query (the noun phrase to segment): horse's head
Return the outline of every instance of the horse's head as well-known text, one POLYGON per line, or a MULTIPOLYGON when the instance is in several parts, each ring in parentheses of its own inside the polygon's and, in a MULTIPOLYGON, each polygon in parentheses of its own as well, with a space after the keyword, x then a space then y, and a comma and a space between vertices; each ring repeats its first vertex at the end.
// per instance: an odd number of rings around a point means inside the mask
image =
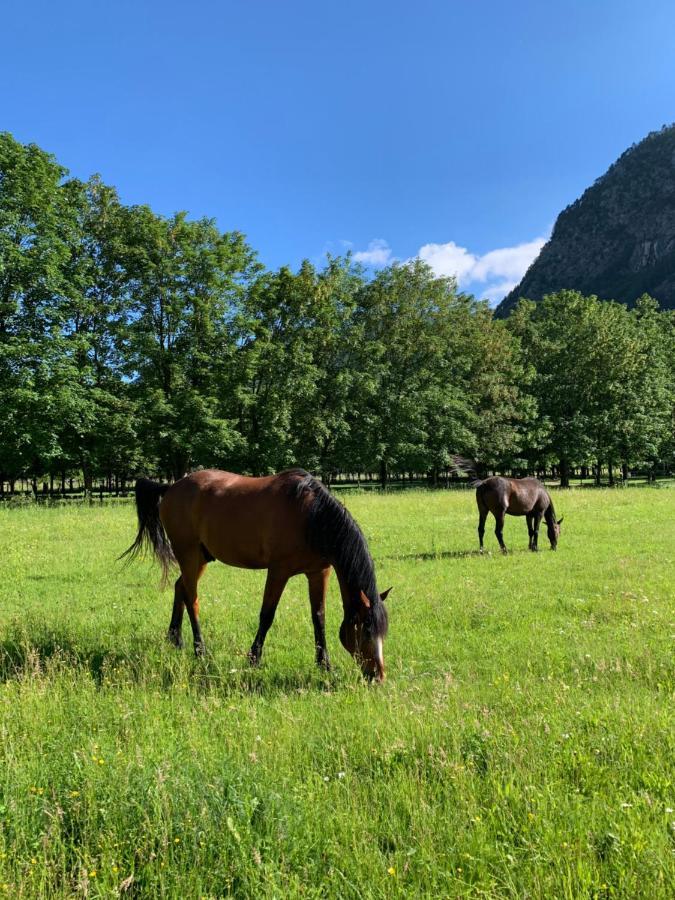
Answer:
POLYGON ((561 517, 559 520, 555 520, 549 525, 548 534, 552 549, 556 551, 559 537, 561 533, 561 525, 564 517, 561 517))
POLYGON ((380 682, 384 680, 385 675, 383 655, 383 639, 386 635, 388 624, 387 614, 384 602, 391 588, 379 595, 378 601, 372 603, 362 590, 350 614, 345 616, 340 628, 340 641, 348 652, 357 659, 366 678, 380 682))

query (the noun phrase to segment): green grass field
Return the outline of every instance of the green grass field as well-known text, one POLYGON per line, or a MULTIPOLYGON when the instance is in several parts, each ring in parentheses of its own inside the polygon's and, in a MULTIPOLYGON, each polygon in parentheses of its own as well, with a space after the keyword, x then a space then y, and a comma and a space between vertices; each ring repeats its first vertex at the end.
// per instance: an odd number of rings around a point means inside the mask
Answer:
POLYGON ((208 655, 201 661, 164 643, 172 594, 158 591, 158 570, 146 562, 124 569, 113 560, 134 538, 133 506, 0 510, 0 891, 11 897, 346 897, 672 898, 675 894, 675 717, 673 712, 675 611, 675 489, 619 490, 556 493, 556 509, 566 517, 559 549, 528 553, 525 520, 508 518, 504 535, 512 553, 501 557, 489 522, 486 556, 477 555, 475 503, 471 492, 347 495, 345 500, 368 536, 382 590, 392 584, 386 684, 368 687, 338 642, 341 602, 333 582, 326 616, 334 671, 324 676, 313 667, 313 638, 304 578, 293 579, 282 599, 260 670, 250 671, 245 656, 255 631, 265 574, 211 565, 201 584, 202 620, 208 655))

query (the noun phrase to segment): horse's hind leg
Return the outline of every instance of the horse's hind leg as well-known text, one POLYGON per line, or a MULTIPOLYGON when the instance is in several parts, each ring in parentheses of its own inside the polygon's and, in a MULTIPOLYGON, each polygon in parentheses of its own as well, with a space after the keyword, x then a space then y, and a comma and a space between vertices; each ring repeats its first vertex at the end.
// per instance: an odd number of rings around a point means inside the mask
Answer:
POLYGON ((503 530, 505 518, 505 510, 501 509, 494 513, 496 521, 495 534, 499 543, 502 552, 507 554, 507 549, 503 540, 503 530))
POLYGON ((167 639, 179 649, 183 647, 182 632, 182 627, 183 615, 185 607, 185 592, 181 576, 175 581, 174 596, 174 601, 172 615, 167 635, 167 639))
POLYGON ((288 577, 274 573, 269 568, 265 586, 262 605, 259 620, 259 627, 249 653, 250 665, 257 666, 260 660, 266 635, 273 622, 277 606, 288 579, 288 577))
POLYGON ((488 509, 482 502, 479 494, 476 496, 479 514, 478 532, 480 553, 483 553, 483 544, 485 529, 485 524, 488 513, 488 509))
MULTIPOLYGON (((199 607, 197 591, 198 581, 206 567, 206 563, 199 547, 197 547, 191 552, 180 554, 176 554, 181 570, 182 591, 181 592, 184 606, 187 611, 192 628, 195 654, 199 656, 204 655, 205 648, 199 622, 199 607)), ((176 614, 176 605, 178 598, 178 585, 176 591, 176 597, 174 601, 174 617, 176 614)), ((179 616, 182 618, 182 611, 179 616)), ((174 620, 172 616, 172 624, 174 620)))
POLYGON ((309 586, 309 595, 315 640, 316 658, 317 665, 329 671, 330 663, 326 644, 325 629, 325 603, 328 581, 330 574, 330 567, 318 572, 312 573, 307 575, 309 586))

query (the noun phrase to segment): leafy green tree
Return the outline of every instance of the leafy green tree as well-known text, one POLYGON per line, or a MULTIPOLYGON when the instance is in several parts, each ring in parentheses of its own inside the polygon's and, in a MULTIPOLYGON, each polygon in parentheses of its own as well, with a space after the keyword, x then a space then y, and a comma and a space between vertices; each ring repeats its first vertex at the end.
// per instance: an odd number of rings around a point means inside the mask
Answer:
POLYGON ((538 305, 522 300, 508 321, 508 327, 520 338, 527 361, 536 371, 533 389, 542 416, 548 427, 548 436, 542 449, 544 455, 559 461, 562 484, 568 485, 570 465, 598 462, 598 478, 601 463, 606 463, 612 480, 615 465, 620 462, 626 467, 631 463, 655 458, 664 439, 670 411, 667 354, 658 312, 652 301, 644 297, 632 313, 623 305, 583 296, 576 292, 565 291, 546 297, 538 305))
POLYGON ((62 452, 59 443, 59 429, 69 400, 70 366, 63 342, 64 299, 69 288, 65 274, 76 220, 61 184, 66 172, 52 157, 34 145, 22 145, 4 132, 0 137, 0 405, 6 413, 0 419, 0 477, 12 480, 23 473, 32 475, 34 487, 38 475, 42 474, 62 452))
POLYGON ((302 413, 316 400, 317 384, 319 373, 312 351, 310 332, 315 312, 314 305, 317 276, 314 267, 305 261, 297 275, 285 267, 274 273, 264 273, 253 282, 239 305, 235 323, 237 331, 236 392, 240 429, 245 438, 244 468, 256 474, 264 474, 304 462, 299 446, 306 438, 299 436, 297 426, 301 420, 306 428, 310 427, 302 413))
POLYGON ((230 385, 232 360, 236 350, 233 312, 246 285, 258 268, 253 253, 240 233, 221 233, 212 220, 189 221, 183 212, 168 219, 154 215, 146 206, 126 210, 128 245, 125 267, 131 278, 131 302, 126 325, 126 371, 138 409, 140 438, 157 467, 173 477, 180 477, 192 466, 201 464, 224 465, 241 443, 241 437, 229 415, 227 390, 230 385))
POLYGON ((540 416, 548 427, 548 437, 540 452, 540 461, 555 460, 559 465, 562 485, 569 486, 570 465, 589 461, 597 451, 591 425, 595 409, 596 373, 592 351, 597 325, 597 299, 584 297, 576 292, 566 291, 545 298, 538 304, 522 299, 508 321, 508 327, 520 340, 527 361, 536 371, 532 389, 538 405, 540 416))
POLYGON ((364 443, 371 454, 362 460, 366 469, 378 466, 383 484, 391 471, 429 471, 435 481, 440 471, 448 467, 452 455, 459 451, 475 453, 488 464, 520 448, 519 427, 531 414, 532 404, 519 389, 525 373, 518 359, 518 344, 500 323, 495 322, 487 305, 457 292, 455 279, 438 278, 423 261, 417 261, 384 269, 363 290, 362 313, 364 320, 364 370, 372 372, 373 391, 365 405, 368 440, 364 443))
MULTIPOLYGON (((297 458, 305 466, 320 473, 323 480, 328 483, 340 470, 349 470, 352 460, 348 452, 352 437, 352 428, 358 425, 358 416, 370 389, 368 370, 362 363, 363 330, 354 316, 364 279, 362 270, 348 258, 329 258, 325 267, 307 285, 311 298, 306 326, 306 340, 313 366, 312 389, 299 393, 293 421, 293 430, 297 436, 296 449, 297 458)), ((359 440, 358 429, 354 439, 359 440)))
POLYGON ((668 446, 672 438, 673 408, 675 397, 674 365, 675 347, 673 343, 673 314, 660 310, 657 301, 644 294, 630 312, 630 342, 624 349, 621 394, 621 417, 616 424, 612 449, 614 458, 621 462, 625 478, 630 464, 643 463, 653 470, 657 461, 668 456, 668 446))

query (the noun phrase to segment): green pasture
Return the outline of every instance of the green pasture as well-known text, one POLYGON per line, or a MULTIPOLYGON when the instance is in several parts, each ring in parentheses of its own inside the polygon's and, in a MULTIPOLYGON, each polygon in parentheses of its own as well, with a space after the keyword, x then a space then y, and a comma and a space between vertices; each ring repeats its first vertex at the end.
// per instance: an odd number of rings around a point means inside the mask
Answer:
POLYGON ((158 590, 159 571, 148 562, 122 568, 114 559, 133 539, 136 521, 132 505, 0 509, 0 893, 12 897, 290 897, 670 898, 675 896, 675 728, 674 701, 675 573, 675 489, 639 489, 556 492, 556 511, 565 517, 559 551, 551 553, 543 530, 539 555, 528 553, 525 521, 508 518, 504 533, 511 555, 500 556, 490 521, 485 556, 477 555, 475 503, 471 492, 412 492, 344 496, 370 541, 381 591, 389 586, 390 635, 385 643, 386 684, 368 687, 338 642, 341 604, 333 582, 326 614, 334 672, 323 676, 313 665, 313 640, 305 580, 293 579, 283 597, 259 670, 249 670, 245 655, 256 628, 264 574, 210 565, 200 592, 207 657, 201 661, 164 643, 172 594, 158 590))

